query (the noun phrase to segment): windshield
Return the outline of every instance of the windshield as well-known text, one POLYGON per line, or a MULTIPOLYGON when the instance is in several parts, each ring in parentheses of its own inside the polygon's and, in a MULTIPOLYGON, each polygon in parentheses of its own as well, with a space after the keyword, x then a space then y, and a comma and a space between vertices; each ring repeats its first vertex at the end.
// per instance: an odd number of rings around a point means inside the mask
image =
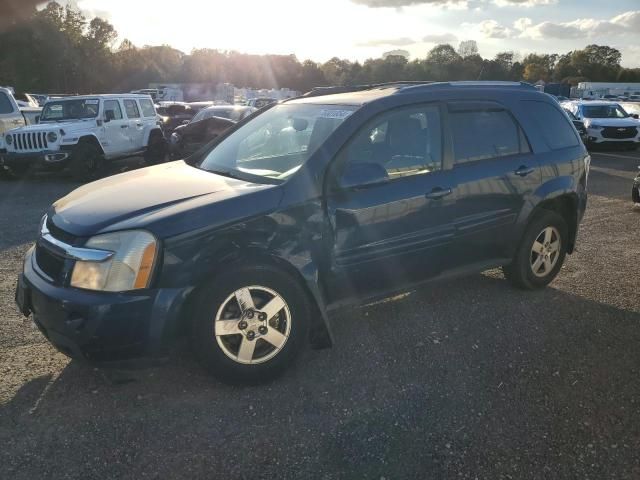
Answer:
POLYGON ((591 106, 583 106, 584 118, 624 118, 628 117, 627 113, 618 105, 595 105, 591 106))
POLYGON ((44 106, 40 121, 54 120, 87 119, 97 117, 99 108, 99 99, 75 99, 61 101, 49 102, 44 106))
POLYGON ((640 103, 638 104, 625 104, 624 106, 624 110, 629 114, 640 114, 640 103))
POLYGON ((241 127, 226 138, 205 156, 199 167, 208 171, 240 174, 244 173, 279 180, 284 180, 295 172, 317 149, 338 126, 354 111, 356 107, 340 105, 284 104, 273 107, 241 127))

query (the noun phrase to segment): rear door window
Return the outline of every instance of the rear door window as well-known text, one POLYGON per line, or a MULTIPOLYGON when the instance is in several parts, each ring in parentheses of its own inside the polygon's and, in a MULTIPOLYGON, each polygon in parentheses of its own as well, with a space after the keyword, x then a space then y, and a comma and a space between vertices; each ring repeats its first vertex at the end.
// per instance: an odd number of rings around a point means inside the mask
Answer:
POLYGON ((529 146, 519 126, 508 111, 498 108, 485 108, 477 109, 472 106, 458 105, 450 106, 449 119, 453 140, 454 158, 455 164, 460 164, 530 152, 529 146))
POLYGON ((116 100, 106 100, 104 103, 104 111, 113 111, 114 113, 114 120, 119 120, 123 118, 122 113, 122 111, 119 102, 116 100))
POLYGON ((551 150, 555 150, 579 145, 580 141, 570 120, 557 107, 545 102, 527 100, 523 101, 526 106, 526 111, 530 114, 533 121, 537 126, 545 141, 551 150))
POLYGON ((11 102, 5 92, 0 92, 0 114, 6 114, 13 113, 13 107, 11 102))
POLYGON ((139 101, 143 116, 146 117, 153 117, 156 115, 154 107, 152 101, 148 99, 141 99, 139 101))
POLYGON ((135 100, 129 100, 131 99, 127 100, 124 100, 124 103, 126 114, 129 119, 137 118, 141 117, 135 100))

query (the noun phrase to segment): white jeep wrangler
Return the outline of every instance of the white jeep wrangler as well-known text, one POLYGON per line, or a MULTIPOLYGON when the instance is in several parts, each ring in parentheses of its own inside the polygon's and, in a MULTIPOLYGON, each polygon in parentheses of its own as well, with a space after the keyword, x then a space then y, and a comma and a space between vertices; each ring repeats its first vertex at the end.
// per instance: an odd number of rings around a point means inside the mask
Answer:
POLYGON ((68 166, 73 176, 80 180, 91 180, 100 176, 106 161, 142 155, 148 165, 164 161, 167 149, 162 130, 158 123, 153 102, 148 95, 121 94, 66 97, 48 101, 43 109, 39 124, 13 129, 5 132, 3 141, 5 152, 0 159, 0 167, 17 176, 26 173, 35 165, 60 169, 68 166))

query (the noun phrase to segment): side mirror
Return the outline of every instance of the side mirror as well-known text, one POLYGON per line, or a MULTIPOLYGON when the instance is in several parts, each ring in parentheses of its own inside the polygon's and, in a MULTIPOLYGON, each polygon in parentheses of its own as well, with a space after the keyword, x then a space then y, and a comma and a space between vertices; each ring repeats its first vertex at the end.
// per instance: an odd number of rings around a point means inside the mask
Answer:
POLYGON ((104 121, 105 123, 115 120, 115 112, 112 110, 106 110, 105 113, 105 117, 104 121))
POLYGON ((640 119, 640 115, 638 114, 632 114, 631 116, 635 119, 640 119))
POLYGON ((354 163, 348 165, 341 177, 339 183, 340 188, 345 189, 361 186, 370 185, 385 182, 389 178, 386 170, 380 165, 376 163, 354 163))

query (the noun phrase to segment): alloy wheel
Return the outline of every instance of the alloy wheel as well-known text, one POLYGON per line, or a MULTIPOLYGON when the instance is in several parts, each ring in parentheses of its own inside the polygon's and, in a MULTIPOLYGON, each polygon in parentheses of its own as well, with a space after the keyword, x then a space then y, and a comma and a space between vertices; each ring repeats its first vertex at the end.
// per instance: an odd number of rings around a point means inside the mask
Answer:
POLYGON ((270 360, 282 350, 289 337, 291 329, 291 316, 289 308, 283 297, 275 291, 266 287, 254 285, 240 288, 226 298, 217 312, 214 324, 217 343, 225 355, 236 362, 243 364, 258 364, 270 360))
POLYGON ((530 264, 533 274, 539 278, 544 277, 550 273, 554 268, 560 256, 561 244, 561 238, 558 230, 552 226, 548 226, 541 231, 533 243, 530 256, 530 264))

